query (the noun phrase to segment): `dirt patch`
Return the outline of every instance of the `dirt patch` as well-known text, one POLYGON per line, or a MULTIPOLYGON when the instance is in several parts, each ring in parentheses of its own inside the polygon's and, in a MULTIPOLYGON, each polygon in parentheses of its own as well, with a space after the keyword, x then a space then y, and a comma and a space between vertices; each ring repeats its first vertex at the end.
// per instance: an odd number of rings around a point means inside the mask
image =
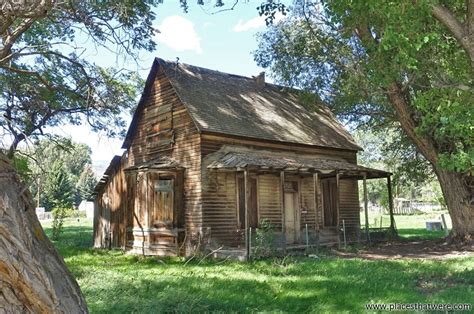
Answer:
POLYGON ((422 240, 424 241, 408 242, 396 242, 380 244, 375 246, 361 249, 354 252, 349 252, 342 250, 335 250, 334 253, 338 256, 348 258, 381 259, 445 259, 468 256, 474 256, 474 246, 470 244, 457 245, 451 244, 443 240, 422 240))

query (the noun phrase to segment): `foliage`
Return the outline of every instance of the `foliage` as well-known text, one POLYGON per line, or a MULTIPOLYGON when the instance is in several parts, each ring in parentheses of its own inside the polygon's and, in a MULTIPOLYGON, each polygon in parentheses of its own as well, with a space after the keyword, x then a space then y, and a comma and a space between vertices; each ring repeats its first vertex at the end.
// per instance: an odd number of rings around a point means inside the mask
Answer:
POLYGON ((273 225, 266 219, 262 219, 260 223, 260 227, 256 229, 255 239, 253 247, 252 257, 257 258, 267 258, 275 255, 276 251, 275 242, 275 229, 273 225))
POLYGON ((79 124, 86 120, 95 131, 106 131, 110 135, 117 135, 125 123, 119 113, 128 110, 134 106, 138 86, 143 85, 136 74, 118 69, 104 68, 89 61, 85 49, 82 44, 86 41, 96 48, 115 49, 115 53, 137 57, 136 52, 143 50, 150 51, 155 48, 153 22, 155 15, 152 11, 155 1, 145 1, 109 2, 97 1, 80 3, 64 1, 36 1, 15 3, 17 7, 10 11, 6 6, 2 6, 0 57, 0 83, 2 87, 2 95, 0 99, 0 110, 5 119, 0 121, 0 126, 15 137, 11 149, 15 149, 19 142, 28 137, 32 138, 42 135, 45 127, 63 124, 79 124))
MULTIPOLYGON (((388 90, 395 81, 409 107, 410 119, 414 124, 414 135, 433 144, 440 166, 461 172, 471 172, 474 162, 474 130, 471 123, 474 119, 473 92, 473 76, 467 55, 450 32, 432 17, 432 1, 364 1, 356 2, 344 0, 324 1, 304 1, 296 0, 287 19, 259 35, 259 47, 255 54, 255 58, 259 65, 270 69, 278 82, 295 86, 314 92, 345 120, 359 127, 368 127, 374 130, 399 129, 401 120, 395 114, 388 90)), ((448 5, 451 10, 461 16, 465 13, 464 1, 453 1, 448 5)))
POLYGON ((51 229, 51 238, 54 240, 58 240, 63 230, 64 219, 68 216, 69 209, 62 207, 57 207, 52 210, 53 218, 51 229))
POLYGON ((74 201, 75 205, 79 204, 82 199, 80 193, 80 187, 84 194, 87 188, 91 186, 93 180, 89 175, 93 175, 91 165, 91 150, 86 144, 76 143, 69 138, 54 136, 37 142, 28 150, 23 153, 29 156, 28 165, 31 170, 30 174, 31 178, 27 181, 31 183, 30 188, 33 195, 37 197, 40 192, 40 205, 43 206, 49 201, 43 195, 43 187, 52 185, 49 181, 52 177, 48 175, 53 171, 53 167, 56 163, 60 162, 64 171, 68 176, 72 186, 72 192, 74 195, 74 201), (83 182, 81 186, 79 186, 80 175, 84 175, 83 182))
MULTIPOLYGON (((358 160, 360 164, 369 167, 387 170, 392 173, 393 196, 429 202, 444 202, 444 198, 429 163, 419 154, 415 148, 400 131, 391 129, 383 131, 378 131, 367 129, 358 129, 354 131, 354 137, 356 141, 365 150, 358 154, 358 160)), ((367 180, 368 198, 370 202, 381 205, 388 210, 388 194, 385 179, 367 180)), ((360 183, 359 188, 359 195, 363 197, 362 186, 360 183)))
MULTIPOLYGON (((322 256, 318 259, 310 258, 292 258, 283 263, 276 263, 272 260, 261 260, 244 263, 233 261, 197 261, 186 264, 181 258, 164 258, 133 256, 117 250, 91 250, 92 222, 71 220, 66 223, 60 240, 55 243, 69 268, 77 279, 92 313, 131 312, 288 312, 295 313, 318 312, 364 312, 366 302, 389 303, 465 303, 472 298, 472 286, 474 282, 474 261, 473 257, 442 260, 399 259, 395 260, 370 260, 329 257, 322 256), (419 282, 429 283, 430 289, 425 291, 419 282)), ((51 228, 46 228, 47 235, 51 235, 51 228)))
POLYGON ((55 208, 70 208, 73 206, 75 197, 74 192, 74 187, 68 174, 65 169, 63 162, 59 161, 54 162, 50 172, 48 173, 44 187, 43 193, 44 197, 45 208, 48 210, 55 208))
POLYGON ((80 200, 91 200, 92 195, 93 191, 94 188, 97 183, 97 179, 90 165, 86 165, 83 170, 81 174, 77 183, 77 190, 79 197, 80 200))

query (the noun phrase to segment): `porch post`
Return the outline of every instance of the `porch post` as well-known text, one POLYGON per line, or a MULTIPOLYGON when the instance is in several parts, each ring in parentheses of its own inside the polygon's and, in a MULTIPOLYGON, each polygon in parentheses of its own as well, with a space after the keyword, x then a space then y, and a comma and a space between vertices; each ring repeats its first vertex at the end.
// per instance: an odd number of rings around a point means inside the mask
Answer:
POLYGON ((249 192, 248 175, 248 171, 246 168, 244 171, 244 206, 245 234, 245 239, 246 255, 246 259, 248 259, 250 255, 249 248, 249 237, 248 224, 249 226, 248 219, 248 210, 249 192))
POLYGON ((146 171, 145 176, 145 221, 145 226, 147 229, 151 227, 149 211, 151 210, 149 202, 150 202, 150 196, 151 198, 149 191, 150 187, 149 183, 149 179, 150 173, 146 171))
POLYGON ((319 192, 319 177, 317 172, 314 172, 313 175, 314 194, 314 198, 315 216, 315 229, 318 230, 319 230, 319 226, 318 217, 319 217, 318 213, 318 209, 319 199, 318 200, 319 192))
POLYGON ((363 183, 364 201, 364 206, 365 218, 366 236, 367 242, 370 243, 369 225, 368 210, 368 205, 367 186, 366 181, 367 175, 368 174, 364 173, 363 178, 363 183))
POLYGON ((284 171, 280 171, 280 179, 281 207, 281 217, 282 221, 281 222, 281 226, 283 242, 283 246, 286 251, 286 236, 285 232, 286 228, 285 223, 285 197, 284 186, 285 178, 284 171))
POLYGON ((338 172, 336 172, 336 209, 337 229, 339 233, 339 228, 340 222, 339 224, 340 216, 340 173, 338 172))
POLYGON ((393 212, 393 197, 392 192, 391 179, 390 174, 387 178, 388 199, 389 206, 390 224, 391 233, 395 231, 395 224, 393 212))

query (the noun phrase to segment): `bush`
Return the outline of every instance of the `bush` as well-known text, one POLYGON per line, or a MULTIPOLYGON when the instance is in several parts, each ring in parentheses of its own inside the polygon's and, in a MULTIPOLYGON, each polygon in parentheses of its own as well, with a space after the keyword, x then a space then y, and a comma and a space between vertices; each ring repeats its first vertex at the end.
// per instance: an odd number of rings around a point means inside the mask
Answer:
POLYGON ((52 227, 52 239, 54 240, 58 240, 63 228, 64 219, 70 215, 73 210, 69 208, 57 207, 59 208, 54 208, 52 211, 53 218, 52 227))
POLYGON ((260 228, 256 230, 255 238, 252 255, 256 258, 265 258, 275 256, 276 251, 275 240, 275 229, 273 225, 267 220, 263 219, 260 224, 260 228))

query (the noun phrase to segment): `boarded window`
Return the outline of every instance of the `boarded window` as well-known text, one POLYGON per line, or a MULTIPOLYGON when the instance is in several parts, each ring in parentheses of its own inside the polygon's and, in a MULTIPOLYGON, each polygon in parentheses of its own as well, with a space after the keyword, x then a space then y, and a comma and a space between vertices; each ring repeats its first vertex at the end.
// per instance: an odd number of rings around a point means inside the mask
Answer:
MULTIPOLYGON (((249 178, 248 181, 250 186, 249 187, 249 212, 248 210, 249 218, 249 227, 256 228, 258 227, 258 211, 257 206, 258 208, 257 195, 257 182, 256 178, 249 178)), ((239 212, 239 229, 245 229, 245 189, 244 178, 240 177, 238 179, 238 188, 239 204, 238 208, 239 212)))
POLYGON ((152 107, 148 108, 145 114, 147 122, 147 130, 146 143, 149 156, 154 156, 162 151, 171 149, 174 142, 173 122, 172 109, 172 104, 168 102, 160 104, 154 103, 152 107))
POLYGON ((154 181, 153 197, 152 204, 152 208, 151 212, 153 213, 152 222, 153 227, 160 228, 164 227, 169 228, 173 228, 174 197, 174 180, 170 178, 168 179, 159 179, 154 181))

